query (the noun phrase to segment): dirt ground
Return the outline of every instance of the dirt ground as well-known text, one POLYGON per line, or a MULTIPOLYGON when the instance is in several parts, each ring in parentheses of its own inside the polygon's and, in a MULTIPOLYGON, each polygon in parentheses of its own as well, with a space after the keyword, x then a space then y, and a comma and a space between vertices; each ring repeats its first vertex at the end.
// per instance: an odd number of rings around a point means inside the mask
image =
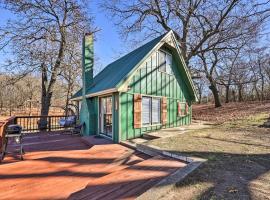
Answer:
POLYGON ((263 112, 268 112, 270 115, 270 101, 259 102, 255 101, 253 102, 245 102, 237 103, 239 102, 224 104, 221 106, 223 107, 215 108, 213 104, 211 104, 193 105, 193 118, 199 120, 210 121, 216 123, 221 123, 238 119, 241 119, 251 115, 256 114, 263 112))
POLYGON ((269 117, 270 102, 264 104, 229 104, 221 108, 215 109, 209 105, 203 106, 194 106, 194 117, 197 119, 207 119, 215 123, 207 128, 197 130, 193 130, 183 134, 167 138, 162 138, 151 141, 149 143, 160 147, 165 150, 187 155, 201 157, 209 160, 191 174, 183 181, 178 183, 175 187, 173 191, 169 192, 163 199, 173 199, 178 200, 182 199, 186 200, 191 199, 257 199, 270 199, 270 129, 260 127, 269 117))

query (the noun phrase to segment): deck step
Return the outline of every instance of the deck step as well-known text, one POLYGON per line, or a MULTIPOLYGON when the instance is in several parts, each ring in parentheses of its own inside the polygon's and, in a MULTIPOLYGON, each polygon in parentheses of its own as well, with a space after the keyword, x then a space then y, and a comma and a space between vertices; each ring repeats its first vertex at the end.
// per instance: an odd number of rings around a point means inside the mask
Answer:
POLYGON ((81 140, 82 142, 90 147, 94 146, 95 145, 113 144, 113 141, 110 140, 105 138, 99 137, 94 135, 92 136, 85 136, 81 137, 81 140))

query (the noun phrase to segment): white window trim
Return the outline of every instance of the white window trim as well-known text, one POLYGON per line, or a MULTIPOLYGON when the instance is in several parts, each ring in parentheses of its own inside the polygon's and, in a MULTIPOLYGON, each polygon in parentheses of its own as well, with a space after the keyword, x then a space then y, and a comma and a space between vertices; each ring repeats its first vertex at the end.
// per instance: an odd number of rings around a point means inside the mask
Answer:
POLYGON ((143 111, 141 113, 141 126, 147 126, 151 125, 152 113, 152 109, 151 111, 152 105, 152 98, 148 96, 142 96, 142 98, 141 105, 142 103, 141 108, 143 109, 143 99, 145 98, 149 99, 150 108, 149 109, 149 117, 148 115, 149 119, 149 124, 145 123, 143 123, 143 111))
MULTIPOLYGON (((149 98, 151 99, 151 103, 150 118, 150 124, 143 124, 143 120, 141 120, 141 127, 144 128, 149 127, 158 126, 162 125, 161 120, 161 105, 162 97, 158 96, 146 95, 142 95, 142 99, 144 97, 149 98), (152 123, 152 99, 159 99, 160 101, 160 117, 159 121, 161 122, 153 124, 152 123)), ((141 119, 143 119, 142 117, 141 115, 141 119)), ((141 114, 142 116, 142 113, 141 114)))
MULTIPOLYGON (((165 72, 160 70, 160 62, 159 55, 160 57, 159 52, 160 51, 161 51, 166 54, 170 55, 172 59, 172 54, 165 50, 161 49, 159 49, 158 52, 158 57, 157 55, 158 61, 158 71, 165 74, 172 76, 173 76, 173 71, 171 68, 171 73, 165 72)), ((173 58, 172 60, 172 66, 173 64, 173 58)))
POLYGON ((100 99, 104 97, 110 97, 111 95, 112 99, 112 122, 113 122, 115 116, 114 115, 114 107, 113 100, 114 102, 113 98, 113 94, 105 94, 107 95, 98 96, 98 126, 97 135, 99 135, 103 137, 105 137, 111 140, 114 140, 114 123, 112 123, 112 132, 112 136, 110 137, 106 135, 101 133, 100 118, 100 99))

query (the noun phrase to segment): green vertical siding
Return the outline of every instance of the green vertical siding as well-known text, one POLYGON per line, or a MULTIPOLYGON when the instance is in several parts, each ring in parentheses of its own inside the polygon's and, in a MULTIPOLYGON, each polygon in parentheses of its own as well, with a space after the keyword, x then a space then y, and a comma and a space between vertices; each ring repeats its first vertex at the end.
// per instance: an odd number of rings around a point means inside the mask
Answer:
MULTIPOLYGON (((85 133, 85 135, 94 135, 99 134, 99 113, 98 115, 99 109, 99 98, 97 97, 93 97, 91 98, 87 98, 87 102, 89 115, 89 120, 87 117, 87 119, 89 122, 87 125, 85 133)), ((119 142, 120 138, 119 137, 119 95, 118 93, 114 93, 113 95, 112 93, 113 115, 113 141, 118 142, 119 142), (117 106, 114 105, 118 104, 117 105, 117 106)), ((87 116, 85 113, 84 116, 87 116)), ((81 113, 83 113, 82 110, 81 113)))
POLYGON ((98 97, 92 97, 94 98, 89 98, 86 100, 90 103, 89 104, 88 110, 90 115, 89 124, 89 131, 90 135, 94 135, 97 134, 98 124, 98 97))
POLYGON ((119 137, 119 95, 118 93, 114 93, 112 96, 112 101, 113 117, 113 141, 118 142, 119 142, 120 138, 119 137))
POLYGON ((183 117, 179 117, 177 114, 177 102, 179 101, 183 102, 187 101, 191 104, 187 88, 184 82, 181 78, 181 72, 177 66, 180 62, 173 55, 173 65, 172 69, 175 75, 171 75, 164 73, 160 72, 157 65, 158 61, 158 55, 159 54, 155 53, 144 62, 140 68, 134 75, 129 85, 130 89, 128 92, 122 93, 120 95, 120 106, 121 114, 120 118, 121 122, 121 140, 124 140, 134 138, 140 136, 146 132, 153 131, 157 130, 161 128, 166 128, 184 125, 191 123, 191 109, 189 114, 183 117), (164 127, 160 125, 144 127, 137 129, 133 129, 133 97, 134 93, 139 93, 147 95, 160 96, 167 96, 167 123, 164 127))
POLYGON ((128 132, 127 125, 127 121, 128 117, 127 113, 128 111, 128 107, 127 98, 128 94, 124 93, 122 93, 120 97, 121 115, 120 119, 121 121, 121 140, 123 141, 127 139, 127 130, 128 132))

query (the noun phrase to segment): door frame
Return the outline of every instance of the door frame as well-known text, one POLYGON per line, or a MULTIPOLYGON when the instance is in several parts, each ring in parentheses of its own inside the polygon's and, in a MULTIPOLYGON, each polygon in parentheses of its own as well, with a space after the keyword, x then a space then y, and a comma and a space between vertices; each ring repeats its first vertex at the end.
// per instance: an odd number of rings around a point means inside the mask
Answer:
POLYGON ((114 139, 114 123, 113 125, 114 119, 114 105, 113 94, 104 94, 106 95, 98 96, 98 135, 102 135, 101 136, 109 139, 112 140, 114 139), (112 99, 112 135, 110 138, 109 136, 102 133, 101 132, 101 123, 100 125, 101 115, 100 109, 101 103, 101 99, 106 97, 111 97, 112 99))

